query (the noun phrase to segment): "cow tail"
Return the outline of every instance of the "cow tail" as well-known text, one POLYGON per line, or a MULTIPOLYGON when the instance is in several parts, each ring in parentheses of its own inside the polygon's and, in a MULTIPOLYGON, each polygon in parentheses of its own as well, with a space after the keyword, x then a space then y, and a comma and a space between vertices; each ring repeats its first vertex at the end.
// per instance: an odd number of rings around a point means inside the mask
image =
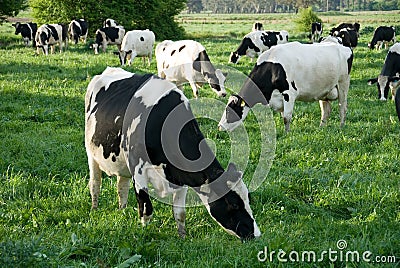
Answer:
POLYGON ((396 92, 395 99, 395 103, 397 114, 400 122, 400 90, 398 90, 396 92))

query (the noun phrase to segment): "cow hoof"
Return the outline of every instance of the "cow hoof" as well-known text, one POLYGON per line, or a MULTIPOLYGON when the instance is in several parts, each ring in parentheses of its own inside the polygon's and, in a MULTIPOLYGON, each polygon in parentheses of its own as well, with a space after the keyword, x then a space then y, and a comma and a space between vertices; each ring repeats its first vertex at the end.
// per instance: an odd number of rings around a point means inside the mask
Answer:
POLYGON ((141 220, 142 226, 146 226, 150 221, 152 219, 152 215, 149 216, 145 215, 142 217, 141 216, 141 220))
POLYGON ((185 227, 180 225, 178 228, 178 233, 179 235, 183 240, 186 236, 186 232, 185 227))
POLYGON ((120 203, 119 208, 119 210, 122 210, 126 208, 127 206, 127 204, 123 204, 121 205, 120 203))

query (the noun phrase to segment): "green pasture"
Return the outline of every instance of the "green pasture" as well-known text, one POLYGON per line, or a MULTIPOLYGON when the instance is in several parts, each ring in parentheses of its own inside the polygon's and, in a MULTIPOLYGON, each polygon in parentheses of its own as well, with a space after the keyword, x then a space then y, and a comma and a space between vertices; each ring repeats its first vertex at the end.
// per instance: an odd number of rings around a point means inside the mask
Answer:
MULTIPOLYGON (((37 56, 32 48, 25 48, 9 22, 0 27, 0 267, 268 267, 399 267, 400 259, 400 127, 393 101, 378 101, 376 86, 367 86, 367 80, 378 75, 388 50, 370 51, 367 46, 377 25, 400 25, 399 12, 377 13, 319 14, 324 23, 324 33, 340 22, 360 22, 361 34, 358 47, 354 51, 354 58, 348 102, 347 122, 344 128, 340 128, 337 102, 333 102, 333 111, 326 127, 319 128, 320 109, 318 103, 296 103, 290 134, 286 134, 279 114, 271 112, 276 128, 276 148, 272 166, 263 183, 252 195, 251 207, 262 233, 261 238, 243 243, 223 230, 212 219, 203 206, 187 208, 187 239, 179 238, 170 206, 153 199, 155 214, 151 223, 143 228, 138 217, 133 188, 130 192, 128 208, 118 211, 116 179, 104 176, 98 211, 92 211, 88 184, 88 170, 84 145, 84 97, 87 85, 93 76, 102 72, 106 66, 119 66, 119 59, 112 53, 117 47, 110 46, 107 52, 96 55, 85 44, 71 45, 65 52, 47 56, 37 56), (307 257, 311 251, 316 253, 316 259, 301 259, 303 252, 307 257), (300 261, 292 261, 298 252, 300 261)), ((189 38, 199 41, 205 46, 213 63, 233 68, 245 74, 249 73, 255 62, 242 57, 238 65, 228 64, 229 55, 238 45, 242 36, 251 30, 252 23, 257 20, 263 22, 266 29, 287 30, 291 41, 307 42, 306 33, 297 32, 293 14, 221 15, 192 15, 182 14, 177 19, 185 28, 189 38)), ((230 149, 229 134, 217 131, 217 122, 202 117, 199 124, 206 137, 215 142, 218 158, 225 167, 228 163, 230 149)), ((251 142, 250 163, 243 176, 247 183, 254 171, 261 147, 257 122, 251 116, 245 123, 251 142)), ((137 59, 125 70, 141 73, 157 73, 155 58, 149 68, 137 59)), ((200 92, 200 98, 217 98, 207 84, 200 92)), ((187 86, 184 91, 188 98, 192 97, 191 89, 187 86)))

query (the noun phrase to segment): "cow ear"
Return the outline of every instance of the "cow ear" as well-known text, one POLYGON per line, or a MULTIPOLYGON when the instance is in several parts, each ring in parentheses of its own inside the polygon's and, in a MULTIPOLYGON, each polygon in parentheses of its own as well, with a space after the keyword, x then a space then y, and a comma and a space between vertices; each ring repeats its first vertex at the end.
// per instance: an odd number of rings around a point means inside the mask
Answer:
POLYGON ((246 104, 244 100, 242 98, 240 105, 242 107, 244 107, 246 104))
POLYGON ((371 85, 377 82, 379 80, 376 78, 372 78, 374 79, 369 79, 368 81, 368 85, 371 85))

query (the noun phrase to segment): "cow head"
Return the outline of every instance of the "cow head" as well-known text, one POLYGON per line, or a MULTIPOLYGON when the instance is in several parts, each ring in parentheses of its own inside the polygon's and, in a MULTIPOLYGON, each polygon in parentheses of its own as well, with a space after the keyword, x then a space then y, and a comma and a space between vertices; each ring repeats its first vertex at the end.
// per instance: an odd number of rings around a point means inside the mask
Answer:
POLYGON ((209 74, 207 77, 207 81, 210 85, 213 91, 220 97, 225 97, 226 95, 226 91, 224 85, 226 78, 226 74, 225 74, 219 69, 215 69, 215 73, 212 75, 209 74))
POLYGON ((219 129, 222 130, 226 130, 231 131, 241 124, 246 117, 250 109, 250 108, 243 99, 243 98, 237 95, 232 95, 229 99, 225 110, 219 123, 219 129))
POLYGON ((240 57, 241 56, 237 53, 239 52, 231 52, 229 59, 229 63, 234 63, 235 65, 238 61, 240 57))
POLYGON ((254 219, 250 205, 249 193, 247 188, 242 179, 242 173, 237 170, 234 164, 230 163, 228 166, 227 171, 222 174, 218 179, 211 183, 204 185, 197 190, 198 193, 210 214, 218 223, 222 227, 229 233, 243 239, 241 240, 259 237, 261 233, 254 219))
POLYGON ((397 89, 400 85, 400 78, 397 74, 397 76, 389 76, 379 75, 378 78, 369 79, 367 84, 371 85, 377 83, 378 93, 378 98, 383 101, 387 101, 388 95, 389 90, 390 88, 393 96, 397 89))
POLYGON ((15 27, 15 35, 18 35, 21 31, 21 23, 19 22, 15 22, 17 23, 11 25, 14 27, 15 27))

